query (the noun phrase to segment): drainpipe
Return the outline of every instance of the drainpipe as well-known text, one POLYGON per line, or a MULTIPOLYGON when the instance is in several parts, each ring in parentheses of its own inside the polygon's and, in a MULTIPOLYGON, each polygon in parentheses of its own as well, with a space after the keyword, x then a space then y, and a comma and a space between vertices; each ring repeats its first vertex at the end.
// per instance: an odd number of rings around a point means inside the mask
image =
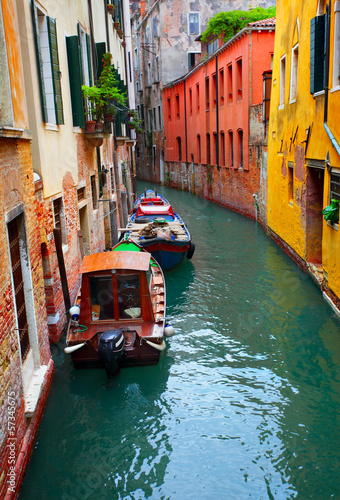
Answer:
POLYGON ((218 58, 216 54, 215 58, 216 64, 216 161, 217 169, 220 170, 219 159, 219 104, 218 73, 218 58))
POLYGON ((109 29, 108 22, 107 4, 106 0, 103 0, 104 7, 105 23, 106 36, 107 50, 109 52, 111 52, 110 49, 109 29))
POLYGON ((330 47, 330 34, 331 12, 331 0, 329 0, 329 4, 327 16, 327 30, 326 51, 326 55, 325 78, 325 86, 324 115, 324 127, 328 135, 331 142, 340 157, 340 147, 334 135, 330 129, 327 123, 328 115, 328 98, 329 86, 328 88, 329 82, 329 69, 330 47))

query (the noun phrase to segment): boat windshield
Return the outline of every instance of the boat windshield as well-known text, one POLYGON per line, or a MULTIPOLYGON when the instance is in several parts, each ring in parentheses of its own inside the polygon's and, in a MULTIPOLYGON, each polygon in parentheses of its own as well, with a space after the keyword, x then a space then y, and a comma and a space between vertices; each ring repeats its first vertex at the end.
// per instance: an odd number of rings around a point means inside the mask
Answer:
POLYGON ((117 275, 118 294, 119 312, 119 318, 140 318, 141 316, 140 288, 139 274, 130 274, 128 275, 117 275))
POLYGON ((90 284, 91 301, 92 313, 92 321, 110 319, 114 319, 113 289, 112 288, 112 276, 89 276, 90 284))

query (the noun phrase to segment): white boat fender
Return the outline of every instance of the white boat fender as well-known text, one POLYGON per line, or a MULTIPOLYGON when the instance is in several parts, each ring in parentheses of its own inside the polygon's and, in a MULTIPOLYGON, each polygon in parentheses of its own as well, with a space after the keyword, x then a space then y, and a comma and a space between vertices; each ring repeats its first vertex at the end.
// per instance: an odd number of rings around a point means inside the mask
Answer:
POLYGON ((164 341, 163 340, 162 344, 157 344, 153 342, 151 342, 145 339, 145 342, 152 347, 153 347, 158 350, 161 351, 163 351, 166 347, 166 345, 164 341))
POLYGON ((168 323, 167 323, 164 328, 164 335, 168 338, 172 337, 175 333, 175 331, 172 325, 168 323))
POLYGON ((76 305, 74 305, 69 309, 69 313, 73 321, 78 321, 79 319, 80 311, 80 307, 76 305))
POLYGON ((67 347, 64 348, 64 352, 67 354, 69 354, 77 350, 86 345, 86 342, 84 342, 79 344, 67 347))

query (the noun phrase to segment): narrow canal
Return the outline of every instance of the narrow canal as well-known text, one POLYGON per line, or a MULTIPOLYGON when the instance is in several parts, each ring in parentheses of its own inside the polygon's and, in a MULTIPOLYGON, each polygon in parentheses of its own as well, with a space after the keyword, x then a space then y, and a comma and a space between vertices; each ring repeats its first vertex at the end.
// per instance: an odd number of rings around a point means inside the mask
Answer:
MULTIPOLYGON (((340 323, 313 283, 276 245, 255 222, 187 193, 160 187, 159 192, 166 196, 188 224, 196 249, 193 259, 166 274, 167 294, 167 314, 177 334, 166 342, 168 346, 157 366, 123 369, 116 378, 108 381, 104 370, 77 371, 63 351, 63 341, 52 347, 56 373, 34 451, 20 495, 20 500, 177 499, 323 499, 340 499, 340 323)), ((139 193, 152 185, 139 183, 139 193)))

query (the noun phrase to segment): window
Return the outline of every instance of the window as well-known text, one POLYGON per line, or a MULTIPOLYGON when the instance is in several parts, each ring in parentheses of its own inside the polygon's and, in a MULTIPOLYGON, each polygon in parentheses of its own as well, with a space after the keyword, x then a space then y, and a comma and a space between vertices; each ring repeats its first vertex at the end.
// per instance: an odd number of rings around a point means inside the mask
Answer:
POLYGON ((239 168, 243 168, 243 130, 238 130, 238 138, 239 156, 239 168))
POLYGON ((38 69, 42 114, 43 121, 53 124, 64 124, 59 63, 56 26, 56 20, 45 15, 42 11, 38 9, 33 0, 31 4, 33 23, 34 35, 38 69))
POLYGON ((340 174, 334 173, 332 171, 330 181, 330 201, 333 199, 340 200, 340 174))
POLYGON ((213 102, 213 106, 216 107, 216 88, 217 84, 216 77, 216 73, 212 75, 212 86, 213 102))
POLYGON ((155 173, 156 170, 156 145, 153 145, 153 167, 155 173))
POLYGON ((236 68, 237 92, 237 98, 238 100, 242 100, 243 86, 242 64, 242 59, 240 59, 236 61, 236 68))
POLYGON ((167 102, 168 116, 169 121, 171 121, 171 99, 169 98, 167 98, 167 102))
POLYGON ((104 320, 109 319, 114 319, 115 315, 114 314, 113 289, 112 284, 112 275, 110 276, 90 276, 89 279, 91 297, 91 301, 92 321, 104 320))
POLYGON ((294 189, 293 191, 294 185, 293 187, 294 168, 294 163, 289 161, 288 164, 288 201, 293 201, 293 195, 294 189))
POLYGON ((215 131, 213 134, 213 150, 215 157, 214 159, 213 157, 213 163, 217 165, 218 161, 218 147, 217 134, 215 131))
POLYGON ((200 92, 199 83, 197 83, 196 86, 196 96, 197 108, 197 112, 201 111, 200 110, 200 92))
POLYGON ((68 240, 66 230, 66 225, 64 209, 62 198, 61 197, 54 200, 53 201, 53 206, 54 228, 59 229, 62 243, 67 246, 68 240))
POLYGON ((176 139, 177 143, 178 161, 181 161, 182 159, 182 150, 181 141, 181 137, 177 137, 176 139))
POLYGON ((151 87, 151 63, 149 60, 147 67, 147 78, 146 87, 151 87))
POLYGON ((189 92, 189 111, 191 117, 193 112, 192 103, 192 90, 190 87, 189 92))
POLYGON ((150 43, 150 39, 149 26, 147 26, 145 30, 145 42, 148 46, 150 43))
POLYGON ((233 136, 233 132, 231 131, 229 131, 229 162, 231 167, 234 167, 234 151, 233 136))
POLYGON ((220 101, 220 105, 223 105, 224 103, 224 90, 225 92, 224 85, 224 71, 222 68, 219 72, 219 89, 220 101))
POLYGON ((283 56, 280 61, 280 106, 282 106, 284 105, 285 95, 285 89, 286 69, 286 56, 283 56))
POLYGON ((86 198, 86 188, 85 186, 80 188, 77 191, 77 199, 78 203, 84 201, 86 198))
POLYGON ((211 152, 210 139, 210 135, 209 132, 206 136, 206 152, 207 164, 210 164, 211 162, 211 152))
POLYGON ((292 51, 291 70, 291 74, 290 95, 290 101, 292 101, 296 100, 297 94, 297 89, 298 67, 299 47, 298 44, 293 47, 292 51))
POLYGON ((232 64, 229 64, 227 68, 227 87, 228 99, 228 103, 232 103, 233 101, 233 77, 232 64))
POLYGON ((178 93, 175 97, 176 114, 176 116, 179 120, 180 116, 180 102, 178 93))
POLYGON ((95 175, 92 175, 91 178, 91 188, 92 202, 93 210, 97 209, 98 208, 98 204, 97 189, 96 184, 95 175))
POLYGON ((188 52, 188 71, 189 71, 195 66, 196 62, 196 58, 198 57, 199 53, 192 52, 188 52))
POLYGON ((153 115, 154 125, 154 129, 157 130, 157 122, 156 113, 156 109, 157 108, 153 107, 153 115))
POLYGON ((220 134, 220 143, 221 151, 220 164, 223 166, 225 166, 225 135, 223 131, 221 131, 220 134))
POLYGON ((155 39, 158 35, 158 21, 157 17, 154 17, 152 21, 152 28, 153 36, 155 39))
POLYGON ((193 12, 188 14, 189 30, 189 35, 198 35, 199 33, 199 13, 193 12))
POLYGON ((312 94, 324 90, 325 62, 326 33, 325 24, 325 15, 319 15, 312 19, 311 18, 310 33, 310 93, 312 94))
POLYGON ((197 136, 197 145, 198 159, 200 165, 202 160, 201 155, 201 138, 199 134, 197 136))
POLYGON ((207 50, 208 56, 214 53, 218 48, 218 39, 215 39, 215 40, 207 44, 207 50))
POLYGON ((334 41, 333 46, 334 50, 333 59, 333 75, 332 88, 336 87, 340 85, 340 1, 338 0, 334 4, 334 14, 335 12, 334 21, 334 41))
POLYGON ((206 106, 206 110, 209 110, 210 104, 210 95, 209 82, 209 78, 206 78, 205 83, 205 92, 206 106))
POLYGON ((139 279, 139 275, 135 274, 131 274, 127 275, 117 275, 118 296, 119 312, 119 318, 134 318, 141 317, 140 283, 139 279))
POLYGON ((161 111, 161 107, 159 104, 158 109, 158 116, 160 130, 162 127, 162 118, 161 111))

